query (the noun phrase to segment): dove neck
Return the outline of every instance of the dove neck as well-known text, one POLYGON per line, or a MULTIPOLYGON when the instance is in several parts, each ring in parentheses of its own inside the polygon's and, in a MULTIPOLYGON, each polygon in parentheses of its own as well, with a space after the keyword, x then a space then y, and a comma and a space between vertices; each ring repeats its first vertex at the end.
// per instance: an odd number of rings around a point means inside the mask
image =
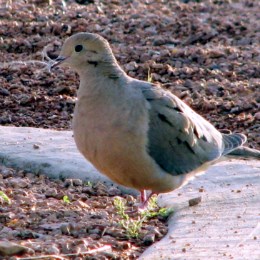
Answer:
POLYGON ((127 81, 128 76, 127 75, 116 62, 110 63, 112 62, 103 62, 96 65, 88 66, 88 69, 83 70, 78 72, 80 77, 80 87, 78 91, 78 96, 93 96, 100 95, 112 89, 115 91, 119 90, 124 86, 123 82, 127 81))
POLYGON ((81 78, 87 77, 90 78, 94 77, 96 79, 101 77, 103 78, 112 79, 116 79, 126 75, 126 74, 119 65, 115 59, 114 60, 102 61, 90 61, 92 60, 87 61, 87 68, 85 67, 81 67, 81 69, 77 70, 78 73, 81 78))
POLYGON ((109 79, 114 79, 114 80, 119 78, 123 76, 126 76, 126 74, 116 61, 112 61, 114 62, 104 62, 101 64, 101 68, 103 76, 109 79))

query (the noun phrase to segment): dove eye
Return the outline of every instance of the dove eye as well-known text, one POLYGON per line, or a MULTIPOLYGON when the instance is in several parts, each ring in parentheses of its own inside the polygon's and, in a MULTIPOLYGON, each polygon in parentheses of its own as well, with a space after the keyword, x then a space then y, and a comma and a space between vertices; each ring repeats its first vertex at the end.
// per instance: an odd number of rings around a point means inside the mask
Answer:
POLYGON ((83 47, 82 45, 76 45, 75 48, 75 52, 79 52, 82 51, 83 47))

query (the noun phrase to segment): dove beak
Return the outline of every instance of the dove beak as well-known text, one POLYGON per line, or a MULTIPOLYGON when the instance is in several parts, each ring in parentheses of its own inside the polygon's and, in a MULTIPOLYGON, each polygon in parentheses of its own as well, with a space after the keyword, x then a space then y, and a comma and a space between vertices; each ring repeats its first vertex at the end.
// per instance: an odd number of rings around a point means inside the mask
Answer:
POLYGON ((68 57, 59 56, 59 57, 55 59, 53 64, 51 65, 51 69, 53 69, 53 68, 58 66, 65 61, 68 57))

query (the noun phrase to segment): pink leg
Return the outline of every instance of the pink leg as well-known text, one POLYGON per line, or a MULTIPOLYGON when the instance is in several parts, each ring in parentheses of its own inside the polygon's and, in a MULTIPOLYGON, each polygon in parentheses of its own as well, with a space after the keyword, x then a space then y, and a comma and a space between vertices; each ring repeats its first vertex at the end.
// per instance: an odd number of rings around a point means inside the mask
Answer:
POLYGON ((145 209, 148 204, 149 201, 151 197, 155 194, 158 194, 155 192, 151 192, 151 193, 147 198, 146 193, 146 192, 147 191, 143 190, 141 192, 141 203, 139 207, 141 209, 145 209))
POLYGON ((147 200, 146 191, 147 190, 141 190, 140 192, 140 196, 141 204, 142 204, 147 200))
POLYGON ((147 195, 145 190, 144 190, 140 190, 140 204, 137 209, 130 211, 127 212, 131 214, 138 212, 136 211, 141 211, 145 210, 151 197, 155 194, 157 194, 156 192, 152 192, 148 197, 147 199, 147 195))

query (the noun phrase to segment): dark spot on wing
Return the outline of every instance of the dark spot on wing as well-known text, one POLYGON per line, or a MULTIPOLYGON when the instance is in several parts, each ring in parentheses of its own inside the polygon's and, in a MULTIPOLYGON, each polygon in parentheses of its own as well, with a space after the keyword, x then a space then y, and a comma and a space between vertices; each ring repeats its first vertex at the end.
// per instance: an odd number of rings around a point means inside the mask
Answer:
POLYGON ((175 107, 174 109, 179 112, 182 113, 183 112, 179 107, 175 107))
POLYGON ((207 140, 205 136, 203 134, 202 136, 199 134, 197 129, 195 125, 193 131, 195 135, 198 139, 202 139, 203 141, 207 142, 207 140))
POLYGON ((195 135, 199 140, 200 137, 196 127, 195 125, 193 131, 195 135))
POLYGON ((208 141, 204 135, 200 138, 204 141, 207 142, 208 141))
POLYGON ((173 127, 172 123, 168 120, 166 116, 160 113, 158 113, 158 116, 161 121, 166 123, 172 127, 173 127))
MULTIPOLYGON (((186 146, 190 152, 191 151, 194 155, 196 153, 194 151, 188 142, 187 141, 183 141, 178 137, 176 137, 177 143, 178 145, 182 144, 186 146)), ((170 146, 173 148, 174 148, 172 142, 169 142, 170 146)))
POLYGON ((166 105, 167 108, 172 109, 178 112, 182 113, 183 112, 180 108, 176 106, 177 107, 166 105))
POLYGON ((183 142, 183 143, 188 149, 189 150, 194 154, 196 153, 194 151, 188 142, 186 141, 183 142))
POLYGON ((177 137, 176 140, 177 138, 177 143, 180 144, 182 143, 181 139, 177 137))

